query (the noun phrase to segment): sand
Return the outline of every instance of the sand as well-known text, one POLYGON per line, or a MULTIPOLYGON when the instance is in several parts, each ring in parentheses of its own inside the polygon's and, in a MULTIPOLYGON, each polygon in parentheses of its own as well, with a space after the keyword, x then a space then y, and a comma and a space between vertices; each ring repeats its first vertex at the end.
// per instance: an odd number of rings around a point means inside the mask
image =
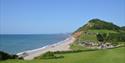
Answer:
POLYGON ((63 41, 50 45, 44 46, 44 47, 32 50, 22 52, 17 54, 19 57, 23 57, 25 61, 26 60, 31 60, 38 56, 39 56, 48 51, 65 51, 72 50, 70 48, 70 44, 72 44, 74 42, 75 38, 71 36, 71 37, 68 38, 63 41))

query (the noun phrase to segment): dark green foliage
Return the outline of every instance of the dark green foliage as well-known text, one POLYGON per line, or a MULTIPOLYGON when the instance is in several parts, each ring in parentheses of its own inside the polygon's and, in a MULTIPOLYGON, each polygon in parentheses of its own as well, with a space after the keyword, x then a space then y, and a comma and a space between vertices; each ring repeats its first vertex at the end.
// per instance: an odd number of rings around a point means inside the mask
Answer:
POLYGON ((109 33, 109 41, 116 42, 125 42, 125 33, 109 33))
POLYGON ((121 28, 119 26, 115 25, 112 23, 108 22, 98 19, 93 19, 88 22, 93 23, 93 27, 90 28, 93 29, 102 29, 113 30, 117 31, 121 28))
POLYGON ((24 60, 24 58, 22 57, 20 57, 17 59, 24 60))
POLYGON ((36 58, 43 59, 53 59, 64 58, 64 56, 57 56, 53 53, 55 52, 51 52, 49 51, 45 53, 41 56, 40 56, 36 58))
POLYGON ((97 40, 100 42, 110 42, 115 45, 118 45, 120 41, 121 42, 125 42, 125 33, 100 33, 102 34, 97 34, 97 40))
POLYGON ((108 37, 106 33, 102 33, 102 35, 105 42, 107 38, 108 37))
POLYGON ((11 55, 2 51, 0 51, 0 60, 13 59, 17 58, 19 56, 15 55, 11 55))
POLYGON ((42 57, 47 58, 53 58, 54 57, 54 53, 52 52, 48 52, 44 54, 43 53, 42 57))
POLYGON ((64 58, 64 56, 61 56, 57 54, 62 54, 73 53, 84 52, 95 51, 99 49, 87 49, 85 50, 76 50, 64 51, 59 51, 51 52, 49 51, 40 56, 35 58, 36 59, 55 59, 64 58))
POLYGON ((82 52, 95 51, 99 49, 87 49, 85 50, 76 50, 64 51, 59 51, 53 52, 56 54, 61 54, 74 53, 82 52))
POLYGON ((82 52, 84 50, 72 50, 70 51, 57 51, 53 53, 58 54, 62 54, 69 53, 73 53, 82 52))
POLYGON ((8 54, 4 52, 0 51, 0 60, 5 60, 10 58, 12 57, 8 54))
POLYGON ((122 27, 120 28, 125 31, 125 26, 124 26, 122 27))
POLYGON ((99 42, 103 42, 104 40, 103 35, 99 33, 99 34, 96 35, 97 39, 99 42))
POLYGON ((19 57, 16 55, 11 55, 12 57, 10 58, 14 59, 17 59, 19 57))
POLYGON ((109 33, 101 33, 101 34, 103 38, 103 42, 105 42, 109 40, 109 33))

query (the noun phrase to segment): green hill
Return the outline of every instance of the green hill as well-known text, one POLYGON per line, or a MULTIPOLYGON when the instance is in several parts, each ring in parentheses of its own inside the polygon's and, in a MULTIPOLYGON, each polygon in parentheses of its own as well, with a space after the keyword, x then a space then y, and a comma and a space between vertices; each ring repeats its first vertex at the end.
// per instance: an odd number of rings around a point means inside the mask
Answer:
POLYGON ((82 30, 86 31, 87 30, 93 30, 94 29, 99 30, 103 29, 108 30, 119 31, 120 29, 120 27, 110 22, 107 22, 103 20, 97 19, 93 19, 89 20, 87 24, 84 25, 74 32, 84 31, 82 30))
MULTIPOLYGON (((81 42, 87 41, 92 42, 96 42, 94 43, 98 42, 97 38, 97 34, 101 34, 107 36, 106 42, 111 43, 116 45, 117 43, 117 45, 123 43, 125 43, 125 39, 123 38, 125 38, 125 34, 124 27, 120 27, 114 24, 113 23, 98 19, 92 19, 90 20, 89 20, 87 24, 84 25, 78 29, 73 33, 73 35, 76 39, 75 43, 71 45, 71 48, 74 48, 72 49, 77 48, 75 49, 79 48, 78 44, 81 42)), ((81 49, 83 49, 82 47, 81 49)))
POLYGON ((85 34, 92 35, 99 33, 125 33, 124 28, 125 30, 125 27, 120 27, 110 22, 107 22, 103 20, 97 19, 92 19, 88 21, 88 23, 77 29, 73 34, 73 35, 78 36, 76 35, 81 35, 85 34))

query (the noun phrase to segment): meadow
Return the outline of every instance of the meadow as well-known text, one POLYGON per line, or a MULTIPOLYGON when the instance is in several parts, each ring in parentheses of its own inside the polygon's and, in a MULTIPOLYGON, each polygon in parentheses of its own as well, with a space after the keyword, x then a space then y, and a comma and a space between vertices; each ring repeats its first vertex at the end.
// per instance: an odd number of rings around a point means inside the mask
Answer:
POLYGON ((125 57, 125 47, 118 47, 120 48, 106 49, 102 50, 88 51, 81 52, 75 53, 70 53, 60 54, 56 54, 59 55, 64 56, 64 58, 52 59, 39 59, 29 60, 25 60, 11 59, 3 61, 0 61, 0 63, 125 63, 125 59, 124 61, 125 57))

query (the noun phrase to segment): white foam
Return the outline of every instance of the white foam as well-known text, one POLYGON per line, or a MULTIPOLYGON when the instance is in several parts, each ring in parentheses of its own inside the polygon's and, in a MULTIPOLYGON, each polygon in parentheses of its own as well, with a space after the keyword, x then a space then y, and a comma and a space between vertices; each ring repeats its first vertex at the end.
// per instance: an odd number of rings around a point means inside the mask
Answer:
POLYGON ((66 42, 71 39, 70 37, 62 41, 49 45, 47 45, 43 47, 31 50, 29 50, 22 52, 15 54, 19 56, 23 55, 23 53, 31 54, 45 49, 51 47, 56 46, 65 42, 66 42))

